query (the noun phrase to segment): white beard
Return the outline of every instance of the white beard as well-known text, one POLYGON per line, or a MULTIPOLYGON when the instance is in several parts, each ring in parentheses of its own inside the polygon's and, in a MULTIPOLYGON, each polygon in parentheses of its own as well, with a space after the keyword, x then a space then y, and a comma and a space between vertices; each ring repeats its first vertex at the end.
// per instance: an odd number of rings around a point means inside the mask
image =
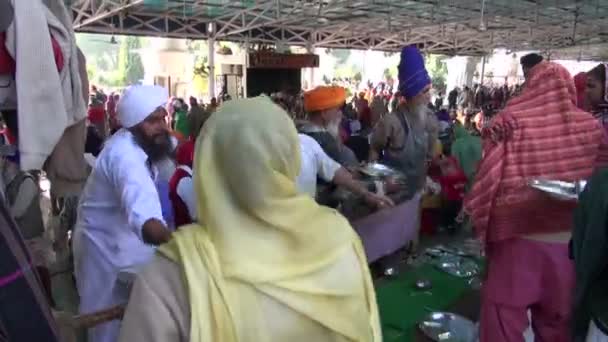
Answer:
POLYGON ((338 120, 336 121, 331 123, 327 125, 326 129, 334 138, 339 139, 340 123, 340 121, 338 120))
POLYGON ((430 111, 428 109, 425 104, 414 108, 408 111, 411 117, 418 123, 422 124, 422 125, 426 124, 426 121, 430 111))

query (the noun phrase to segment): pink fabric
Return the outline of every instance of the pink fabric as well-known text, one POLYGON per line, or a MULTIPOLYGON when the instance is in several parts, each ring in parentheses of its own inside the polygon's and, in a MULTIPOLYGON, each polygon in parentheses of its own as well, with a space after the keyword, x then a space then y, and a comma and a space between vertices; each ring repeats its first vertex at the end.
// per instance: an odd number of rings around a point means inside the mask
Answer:
POLYGON ((532 324, 536 342, 566 342, 570 340, 570 316, 575 276, 573 265, 568 256, 568 245, 564 243, 554 243, 529 240, 520 237, 489 244, 488 253, 488 274, 482 290, 482 300, 480 330, 480 342, 524 342, 523 333, 529 325, 527 313, 528 308, 531 312, 532 324))
POLYGON ((477 236, 483 241, 496 242, 527 234, 570 231, 574 205, 563 201, 549 200, 546 195, 528 186, 529 179, 541 178, 568 181, 587 179, 593 172, 602 152, 603 130, 597 121, 588 113, 577 108, 574 83, 567 70, 561 65, 551 62, 542 62, 530 70, 529 78, 521 94, 509 101, 506 107, 492 119, 491 124, 482 131, 483 157, 479 164, 472 189, 466 196, 464 205, 472 220, 477 236))

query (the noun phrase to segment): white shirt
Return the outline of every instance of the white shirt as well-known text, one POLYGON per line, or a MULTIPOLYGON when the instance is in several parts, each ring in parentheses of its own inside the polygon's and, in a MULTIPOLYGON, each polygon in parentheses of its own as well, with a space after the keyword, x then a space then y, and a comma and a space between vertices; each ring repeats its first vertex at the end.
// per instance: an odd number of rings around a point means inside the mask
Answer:
POLYGON ((176 188, 177 194, 186 205, 188 210, 189 215, 192 220, 194 220, 197 218, 196 211, 196 201, 195 197, 194 186, 192 178, 192 170, 188 166, 184 165, 180 165, 177 169, 182 169, 190 175, 190 177, 184 177, 180 179, 176 188))
POLYGON ((301 150, 301 167, 299 176, 297 178, 297 187, 300 192, 309 194, 312 198, 316 197, 317 176, 328 182, 332 181, 336 173, 341 167, 341 165, 329 157, 323 150, 316 140, 304 134, 299 134, 301 150))
POLYGON ((164 222, 158 193, 154 182, 158 173, 157 168, 149 164, 147 155, 136 143, 128 130, 122 129, 115 133, 108 141, 98 157, 81 197, 78 210, 77 229, 91 241, 115 268, 120 269, 146 262, 154 255, 154 247, 143 242, 142 231, 143 224, 151 218, 164 222))

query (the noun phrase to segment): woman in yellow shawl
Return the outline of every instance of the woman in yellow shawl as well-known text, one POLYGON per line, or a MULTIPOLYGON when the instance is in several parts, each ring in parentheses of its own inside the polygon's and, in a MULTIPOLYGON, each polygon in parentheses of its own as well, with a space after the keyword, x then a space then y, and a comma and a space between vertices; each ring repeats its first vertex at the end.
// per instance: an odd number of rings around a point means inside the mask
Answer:
POLYGON ((162 246, 156 259, 138 274, 123 321, 120 338, 121 342, 230 342, 245 341, 266 342, 381 341, 376 301, 365 257, 359 238, 345 219, 337 212, 318 205, 308 196, 298 194, 295 181, 300 165, 299 141, 295 127, 286 113, 266 97, 229 101, 207 121, 195 152, 194 179, 198 211, 204 222, 182 227, 167 244, 162 246))

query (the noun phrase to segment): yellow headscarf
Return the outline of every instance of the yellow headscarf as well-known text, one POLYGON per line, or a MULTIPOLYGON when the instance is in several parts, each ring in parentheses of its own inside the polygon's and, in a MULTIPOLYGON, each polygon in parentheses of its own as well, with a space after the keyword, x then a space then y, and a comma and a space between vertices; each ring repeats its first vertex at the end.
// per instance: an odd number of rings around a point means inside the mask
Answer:
POLYGON ((194 176, 198 212, 205 222, 180 228, 169 243, 160 247, 160 252, 183 267, 191 308, 191 342, 222 341, 271 341, 272 332, 265 326, 242 322, 243 316, 255 321, 260 314, 258 296, 264 294, 315 322, 347 341, 381 341, 381 337, 375 296, 364 253, 359 238, 345 219, 335 211, 318 205, 308 196, 299 194, 294 183, 300 168, 300 146, 295 126, 286 113, 265 97, 227 102, 207 121, 195 152, 194 176), (361 280, 358 284, 324 284, 320 279, 327 275, 328 269, 354 250, 358 257, 361 280))

